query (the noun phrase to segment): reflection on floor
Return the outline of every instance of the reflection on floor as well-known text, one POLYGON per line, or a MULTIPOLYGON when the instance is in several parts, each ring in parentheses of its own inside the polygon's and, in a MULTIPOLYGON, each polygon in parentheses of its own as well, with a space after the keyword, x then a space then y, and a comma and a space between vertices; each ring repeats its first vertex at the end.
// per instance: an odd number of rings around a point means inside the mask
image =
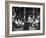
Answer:
MULTIPOLYGON (((23 31, 23 27, 22 27, 18 29, 14 28, 15 31, 23 31)), ((36 30, 36 28, 34 28, 30 26, 29 25, 29 30, 36 30)))

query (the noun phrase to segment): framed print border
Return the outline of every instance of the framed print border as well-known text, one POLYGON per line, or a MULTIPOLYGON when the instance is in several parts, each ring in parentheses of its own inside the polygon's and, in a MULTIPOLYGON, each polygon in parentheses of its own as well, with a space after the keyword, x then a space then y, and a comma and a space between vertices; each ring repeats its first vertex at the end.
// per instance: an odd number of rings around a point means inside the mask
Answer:
POLYGON ((6 1, 5 4, 5 37, 13 37, 11 36, 15 37, 18 36, 16 37, 21 36, 31 36, 40 35, 44 35, 45 33, 45 3, 37 3, 29 2, 25 2, 13 1, 6 1), (9 10, 10 4, 18 4, 16 3, 22 4, 20 3, 24 4, 33 5, 42 5, 43 7, 43 33, 33 33, 21 34, 9 34, 9 22, 10 24, 9 19, 10 13, 9 12, 10 8, 9 10))

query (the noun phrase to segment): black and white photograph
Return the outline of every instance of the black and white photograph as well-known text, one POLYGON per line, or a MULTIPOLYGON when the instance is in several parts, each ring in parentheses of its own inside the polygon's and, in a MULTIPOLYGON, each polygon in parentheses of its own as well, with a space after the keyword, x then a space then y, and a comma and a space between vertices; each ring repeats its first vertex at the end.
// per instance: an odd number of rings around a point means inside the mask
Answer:
POLYGON ((20 31, 33 30, 40 30, 40 8, 32 7, 14 7, 13 5, 12 10, 12 31, 20 31))
POLYGON ((9 27, 9 34, 23 34, 32 33, 30 34, 37 33, 35 34, 39 33, 43 33, 43 6, 41 5, 37 5, 25 4, 21 4, 15 3, 17 4, 10 4, 9 11, 10 15, 9 13, 10 17, 9 15, 9 24, 10 22, 9 27))
POLYGON ((30 2, 26 2, 22 1, 24 2, 18 1, 9 1, 7 2, 6 0, 5 4, 6 2, 5 7, 5 13, 6 11, 5 15, 6 19, 5 17, 5 24, 6 22, 5 27, 5 34, 6 32, 5 36, 8 37, 15 37, 28 36, 34 36, 41 35, 45 35, 45 4, 44 3, 40 3, 30 2))

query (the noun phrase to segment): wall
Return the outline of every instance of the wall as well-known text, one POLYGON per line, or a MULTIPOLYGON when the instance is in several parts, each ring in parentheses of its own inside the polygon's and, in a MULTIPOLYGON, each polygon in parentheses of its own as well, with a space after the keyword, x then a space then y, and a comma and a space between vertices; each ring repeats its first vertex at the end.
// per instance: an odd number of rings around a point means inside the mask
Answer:
MULTIPOLYGON (((5 10, 4 9, 5 9, 5 0, 0 0, 0 38, 5 38, 4 36, 5 36, 5 10)), ((16 38, 46 38, 46 26, 45 26, 45 35, 40 35, 40 36, 26 36, 26 37, 16 37, 16 38)), ((26 1, 26 2, 41 2, 41 3, 46 3, 46 0, 16 0, 16 1, 26 1)), ((46 4, 45 4, 45 10, 46 10, 46 4)), ((45 20, 45 25, 46 25, 46 20, 45 20)), ((45 13, 45 16, 46 16, 46 13, 45 13)), ((46 19, 46 17, 45 18, 46 19)), ((15 0, 14 1, 15 1, 15 0)), ((46 11, 45 12, 46 12, 46 11)), ((14 38, 15 38, 15 37, 14 38)))

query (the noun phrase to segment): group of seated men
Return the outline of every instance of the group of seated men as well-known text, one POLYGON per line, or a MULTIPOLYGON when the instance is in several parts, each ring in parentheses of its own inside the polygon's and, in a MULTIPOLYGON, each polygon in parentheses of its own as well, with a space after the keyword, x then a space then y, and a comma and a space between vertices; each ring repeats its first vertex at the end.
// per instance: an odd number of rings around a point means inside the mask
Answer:
POLYGON ((39 26, 38 22, 39 24, 39 18, 38 20, 39 16, 38 15, 37 20, 36 18, 34 22, 33 18, 31 18, 29 14, 28 19, 28 21, 24 21, 24 19, 23 18, 19 18, 17 15, 17 17, 13 15, 12 21, 13 27, 13 28, 17 29, 16 28, 20 29, 19 28, 23 27, 23 30, 29 30, 29 26, 32 26, 30 27, 35 28, 36 25, 38 29, 38 24, 39 26))

